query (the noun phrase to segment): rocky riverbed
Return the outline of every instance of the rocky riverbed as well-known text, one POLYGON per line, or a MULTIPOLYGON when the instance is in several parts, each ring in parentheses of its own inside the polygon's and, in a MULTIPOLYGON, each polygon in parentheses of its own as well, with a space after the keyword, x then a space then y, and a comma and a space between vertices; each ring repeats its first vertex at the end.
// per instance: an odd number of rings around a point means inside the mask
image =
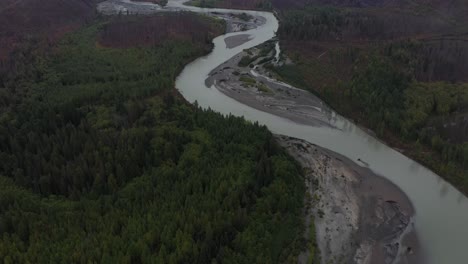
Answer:
POLYGON ((260 56, 261 51, 257 49, 244 51, 214 69, 204 83, 209 87, 214 87, 232 98, 242 103, 262 111, 268 112, 291 120, 298 123, 317 126, 331 126, 331 121, 333 117, 333 112, 322 101, 312 94, 306 91, 296 88, 284 83, 275 80, 257 63, 270 57, 272 61, 274 57, 271 53, 266 56, 260 56), (241 66, 240 63, 245 57, 256 58, 247 66, 241 66))
POLYGON ((100 13, 107 15, 113 15, 120 14, 124 15, 137 14, 142 14, 146 15, 155 13, 160 12, 164 10, 160 5, 152 3, 146 2, 134 2, 130 0, 107 0, 98 4, 97 9, 100 13))
MULTIPOLYGON (((189 11, 189 7, 185 7, 182 5, 177 5, 173 6, 169 5, 163 7, 155 3, 126 0, 107 0, 98 4, 97 11, 105 15, 149 15, 162 12, 170 12, 189 11)), ((206 15, 217 17, 226 21, 226 33, 245 31, 255 28, 262 25, 266 22, 265 18, 261 16, 248 15, 242 12, 224 13, 212 11, 214 12, 206 11, 206 15)), ((231 48, 242 44, 249 40, 247 37, 226 40, 226 44, 231 48)))
MULTIPOLYGON (((413 207, 405 194, 395 185, 384 178, 374 174, 369 169, 360 166, 343 156, 302 140, 278 135, 276 139, 301 165, 305 171, 308 196, 306 218, 306 225, 310 226, 310 221, 315 221, 316 237, 321 263, 351 263, 366 264, 383 263, 387 264, 396 263, 421 263, 417 237, 412 228, 413 207)), ((300 255, 300 263, 306 263, 309 254, 307 250, 300 255)))

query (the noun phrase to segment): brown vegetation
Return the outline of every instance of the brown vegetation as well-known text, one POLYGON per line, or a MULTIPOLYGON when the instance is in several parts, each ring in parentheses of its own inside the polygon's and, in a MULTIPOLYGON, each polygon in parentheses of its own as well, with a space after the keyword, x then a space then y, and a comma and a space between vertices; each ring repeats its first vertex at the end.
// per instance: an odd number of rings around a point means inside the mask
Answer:
POLYGON ((246 9, 256 9, 264 2, 266 2, 263 0, 224 0, 220 6, 221 7, 225 8, 246 9))
POLYGON ((207 7, 214 8, 212 7, 221 8, 233 9, 250 10, 267 10, 271 9, 271 4, 270 0, 191 0, 187 4, 202 7, 207 7))
POLYGON ((49 0, 45 1, 37 0, 7 0, 0 3, 0 59, 5 59, 12 50, 25 38, 36 37, 43 39, 49 42, 54 42, 65 33, 77 28, 81 24, 94 13, 94 5, 99 0, 49 0))
POLYGON ((460 15, 468 9, 467 1, 416 0, 412 1, 372 1, 373 6, 365 5, 371 1, 340 1, 325 1, 311 0, 306 8, 279 11, 281 22, 279 32, 282 49, 295 63, 275 69, 282 77, 317 94, 339 112, 346 115, 359 123, 376 131, 378 136, 386 140, 390 145, 402 150, 408 155, 429 167, 468 194, 468 175, 466 169, 468 162, 468 85, 468 21, 466 16, 460 15))
POLYGON ((113 22, 106 25, 102 31, 99 38, 99 43, 104 46, 109 47, 124 48, 136 46, 142 46, 157 45, 168 39, 181 39, 194 41, 195 43, 200 42, 211 43, 212 38, 222 33, 223 27, 219 24, 215 24, 207 19, 191 13, 173 13, 169 14, 135 18, 130 17, 128 18, 124 17, 116 18, 113 22))
POLYGON ((160 5, 165 5, 167 2, 167 0, 131 0, 134 2, 145 2, 152 3, 160 5))

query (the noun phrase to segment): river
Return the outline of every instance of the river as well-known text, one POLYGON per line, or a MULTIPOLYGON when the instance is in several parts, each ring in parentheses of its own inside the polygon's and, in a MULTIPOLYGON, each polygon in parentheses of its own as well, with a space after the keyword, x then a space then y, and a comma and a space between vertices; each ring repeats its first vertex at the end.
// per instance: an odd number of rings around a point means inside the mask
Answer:
POLYGON ((274 37, 278 28, 278 21, 272 13, 267 12, 196 8, 182 5, 187 0, 169 0, 167 7, 171 9, 182 9, 202 13, 206 12, 235 13, 243 12, 253 15, 259 15, 266 18, 266 23, 258 28, 248 31, 225 34, 214 39, 214 49, 209 55, 202 57, 187 65, 176 80, 176 87, 189 102, 197 102, 201 107, 210 108, 224 114, 232 114, 238 116, 244 116, 247 120, 256 121, 267 126, 272 132, 302 139, 341 154, 355 161, 360 159, 366 162, 371 170, 393 182, 405 192, 413 204, 415 210, 414 227, 419 237, 422 249, 427 259, 427 263, 440 264, 462 264, 468 262, 468 226, 468 199, 461 193, 440 177, 428 169, 391 148, 367 133, 351 122, 335 113, 330 113, 330 122, 335 128, 322 126, 318 127, 303 125, 255 109, 242 104, 228 97, 213 87, 205 87, 205 81, 210 71, 242 51, 262 43, 274 37), (251 34, 251 40, 241 45, 231 49, 226 48, 224 38, 240 34, 251 34))

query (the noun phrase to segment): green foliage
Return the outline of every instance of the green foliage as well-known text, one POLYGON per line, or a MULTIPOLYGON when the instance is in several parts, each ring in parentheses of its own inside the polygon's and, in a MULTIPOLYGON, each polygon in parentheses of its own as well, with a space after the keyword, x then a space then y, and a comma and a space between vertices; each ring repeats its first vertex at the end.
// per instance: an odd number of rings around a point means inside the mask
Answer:
POLYGON ((344 23, 344 15, 341 10, 331 7, 309 7, 301 10, 293 10, 282 13, 282 22, 279 33, 283 36, 281 37, 292 38, 299 40, 315 39, 315 40, 333 36, 339 33, 344 23))
POLYGON ((257 89, 262 92, 265 93, 272 93, 272 92, 265 84, 261 83, 257 85, 257 89))
MULTIPOLYGON (((345 83, 338 81, 330 87, 324 87, 317 89, 316 83, 304 78, 304 74, 310 73, 310 63, 283 66, 271 68, 282 78, 298 87, 307 88, 328 101, 335 109, 361 121, 376 132, 381 137, 386 138, 390 133, 397 136, 405 143, 404 147, 407 154, 430 167, 456 185, 463 191, 468 191, 468 164, 465 150, 468 132, 465 119, 468 103, 467 88, 466 84, 452 84, 441 82, 425 83, 414 80, 414 72, 408 60, 404 59, 405 55, 399 55, 387 56, 381 53, 376 52, 369 56, 362 54, 352 67, 353 71, 349 82, 345 83)), ((320 71, 314 71, 310 74, 320 73, 320 71)))
POLYGON ((292 65, 283 64, 283 65, 276 67, 271 66, 271 63, 270 65, 266 65, 267 68, 272 70, 277 74, 279 75, 281 79, 286 80, 291 83, 291 84, 300 88, 304 88, 307 87, 303 77, 296 66, 292 65))
POLYGON ((214 8, 216 4, 217 0, 191 0, 184 4, 189 5, 200 7, 209 8, 214 8))
POLYGON ((50 59, 30 53, 32 65, 21 65, 25 70, 14 73, 23 83, 8 81, 6 99, 17 98, 17 105, 1 105, 4 111, 0 117, 0 204, 0 259, 6 263, 217 263, 279 263, 296 257, 299 250, 297 242, 302 233, 301 211, 303 203, 304 183, 299 166, 277 146, 266 127, 246 122, 243 118, 226 116, 187 105, 173 90, 175 78, 184 65, 207 50, 206 43, 183 41, 167 41, 155 47, 120 49, 106 48, 96 45, 96 36, 105 21, 100 21, 66 38, 50 59))
POLYGON ((468 140, 468 131, 466 117, 468 111, 467 82, 468 47, 465 36, 459 29, 466 28, 466 20, 456 18, 455 11, 447 16, 431 8, 422 10, 408 3, 391 9, 384 7, 360 8, 344 7, 332 2, 335 7, 309 5, 303 9, 282 10, 279 14, 281 20, 279 34, 284 51, 295 64, 275 67, 271 64, 266 66, 286 81, 315 93, 338 111, 374 130, 376 134, 447 179, 466 193, 468 189, 468 167, 465 147, 468 140))
POLYGON ((248 86, 252 86, 256 84, 257 83, 255 79, 249 76, 242 76, 238 79, 246 85, 248 86))
POLYGON ((309 230, 308 239, 309 239, 308 243, 309 255, 307 263, 309 264, 313 264, 317 262, 318 256, 318 250, 316 240, 315 223, 315 219, 312 217, 310 220, 309 230))
POLYGON ((425 127, 429 120, 434 120, 434 117, 441 116, 448 116, 453 112, 463 108, 463 102, 468 102, 468 87, 466 84, 462 85, 458 85, 443 83, 415 83, 406 91, 405 100, 405 107, 406 111, 402 130, 404 134, 410 137, 416 137, 416 134, 407 134, 410 133, 414 133, 425 127))
POLYGON ((238 64, 239 67, 246 67, 250 65, 251 63, 257 59, 258 59, 258 56, 249 56, 247 55, 242 57, 238 64))
POLYGON ((200 44, 192 44, 187 41, 167 42, 156 48, 113 49, 96 47, 95 40, 100 23, 84 29, 63 41, 56 54, 38 74, 43 75, 29 92, 31 98, 27 98, 0 123, 0 129, 5 132, 0 143, 1 149, 0 155, 6 160, 0 166, 0 170, 3 175, 15 175, 16 182, 45 195, 54 194, 73 196, 96 189, 99 193, 110 190, 100 186, 105 177, 114 174, 118 185, 125 184, 132 173, 140 174, 153 158, 148 149, 152 133, 147 129, 135 129, 141 125, 153 124, 156 119, 145 111, 151 104, 142 100, 146 97, 169 90, 174 86, 174 79, 184 64, 205 51, 200 44), (135 123, 142 116, 146 118, 139 123, 135 123), (169 55, 172 59, 166 60, 169 55))
POLYGON ((369 118, 369 122, 374 126, 387 126, 394 130, 399 130, 400 122, 403 110, 401 106, 404 99, 404 93, 409 84, 410 79, 398 68, 392 65, 390 61, 377 57, 373 57, 366 62, 366 64, 362 69, 358 68, 354 74, 351 84, 350 95, 353 104, 365 114, 369 118))
POLYGON ((264 57, 270 54, 271 50, 272 52, 275 47, 276 43, 276 41, 274 41, 270 40, 257 46, 260 50, 259 55, 259 57, 264 57))
POLYGON ((227 7, 233 9, 252 9, 271 10, 272 6, 270 0, 251 0, 247 1, 231 0, 191 0, 184 4, 200 7, 213 8, 225 8, 227 7))

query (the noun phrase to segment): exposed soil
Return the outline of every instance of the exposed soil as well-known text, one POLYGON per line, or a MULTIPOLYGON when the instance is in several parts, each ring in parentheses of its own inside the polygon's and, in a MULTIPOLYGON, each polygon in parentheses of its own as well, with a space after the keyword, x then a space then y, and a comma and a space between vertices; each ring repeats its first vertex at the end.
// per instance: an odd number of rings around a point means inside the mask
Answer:
MULTIPOLYGON (((321 263, 330 263, 330 261, 341 263, 422 263, 417 237, 412 228, 411 219, 414 213, 412 205, 404 193, 395 185, 386 179, 375 174, 345 157, 302 140, 278 135, 276 139, 294 158, 300 162, 306 173, 306 184, 310 199, 307 203, 306 222, 308 227, 313 216, 315 220, 317 246, 320 252, 321 263)), ((309 256, 307 250, 300 255, 300 262, 305 263, 309 256)))
POLYGON ((240 34, 242 35, 237 35, 225 38, 224 40, 226 44, 226 47, 230 49, 236 47, 245 43, 250 39, 248 34, 240 34))

